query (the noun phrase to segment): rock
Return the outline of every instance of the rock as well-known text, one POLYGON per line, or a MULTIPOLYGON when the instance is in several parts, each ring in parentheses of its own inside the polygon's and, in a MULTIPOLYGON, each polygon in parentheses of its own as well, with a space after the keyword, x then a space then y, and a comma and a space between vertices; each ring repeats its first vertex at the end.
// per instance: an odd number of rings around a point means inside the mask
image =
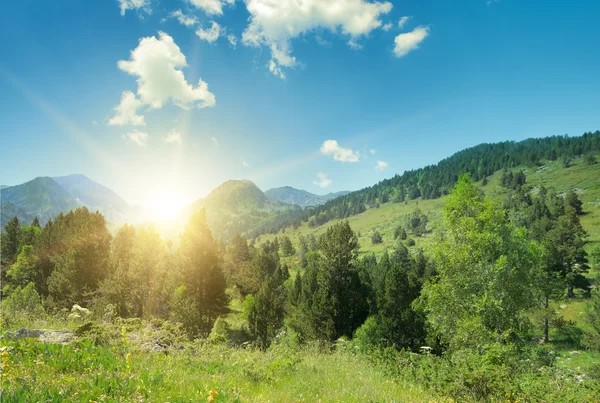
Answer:
POLYGON ((68 343, 76 339, 76 334, 70 331, 64 330, 54 330, 32 329, 24 328, 14 332, 6 332, 3 337, 5 340, 14 341, 29 338, 37 338, 41 343, 62 344, 68 343))

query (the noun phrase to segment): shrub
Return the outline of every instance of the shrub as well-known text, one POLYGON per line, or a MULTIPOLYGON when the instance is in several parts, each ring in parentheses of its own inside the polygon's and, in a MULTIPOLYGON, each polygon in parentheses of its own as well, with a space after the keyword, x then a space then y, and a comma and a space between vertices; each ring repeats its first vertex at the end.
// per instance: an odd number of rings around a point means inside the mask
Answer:
POLYGON ((375 231, 372 236, 371 238, 372 244, 379 244, 383 242, 383 238, 381 234, 377 231, 375 231))
POLYGON ((32 321, 46 318, 46 313, 43 307, 40 296, 35 289, 35 284, 31 282, 23 288, 19 287, 15 288, 8 298, 4 299, 1 304, 2 312, 4 321, 3 326, 9 328, 24 326, 32 321))

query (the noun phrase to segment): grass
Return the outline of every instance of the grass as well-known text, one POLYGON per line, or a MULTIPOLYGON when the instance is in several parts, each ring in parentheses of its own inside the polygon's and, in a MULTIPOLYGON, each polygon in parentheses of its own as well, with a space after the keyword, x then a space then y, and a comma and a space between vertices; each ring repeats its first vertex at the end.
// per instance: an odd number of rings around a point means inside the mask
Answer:
POLYGON ((172 350, 167 353, 133 351, 128 367, 125 349, 114 346, 97 346, 86 342, 70 345, 45 345, 28 340, 11 345, 9 365, 2 379, 2 402, 184 402, 208 402, 209 390, 218 391, 216 402, 387 402, 396 401, 411 402, 435 400, 435 394, 390 378, 364 358, 341 352, 327 353, 310 348, 299 351, 277 348, 265 352, 220 346, 190 344, 182 351, 172 350))

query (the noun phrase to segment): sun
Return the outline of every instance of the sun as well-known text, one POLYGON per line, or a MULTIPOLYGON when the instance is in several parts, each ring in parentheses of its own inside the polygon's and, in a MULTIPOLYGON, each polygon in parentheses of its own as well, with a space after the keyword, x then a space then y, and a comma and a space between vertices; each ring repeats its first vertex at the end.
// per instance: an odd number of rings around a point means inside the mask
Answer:
POLYGON ((179 214, 185 205, 185 202, 179 192, 166 188, 154 192, 150 197, 148 201, 148 206, 149 212, 152 218, 161 221, 166 221, 175 219, 179 214))

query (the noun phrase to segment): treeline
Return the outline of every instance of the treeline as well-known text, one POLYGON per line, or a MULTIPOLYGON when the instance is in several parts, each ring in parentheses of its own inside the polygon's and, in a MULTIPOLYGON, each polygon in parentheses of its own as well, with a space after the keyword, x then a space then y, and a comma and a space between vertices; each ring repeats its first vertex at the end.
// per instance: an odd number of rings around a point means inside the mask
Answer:
POLYGON ((248 325, 248 336, 265 348, 283 328, 293 330, 301 340, 335 340, 344 336, 370 347, 384 346, 416 350, 426 344, 437 350, 460 349, 473 343, 524 340, 531 337, 528 312, 536 311, 541 320, 537 325, 547 341, 553 320, 552 301, 591 291, 588 258, 584 249, 586 234, 580 223, 581 201, 572 190, 562 197, 551 190, 539 187, 535 195, 521 180, 501 206, 484 196, 468 175, 462 176, 446 202, 443 224, 430 253, 408 249, 406 231, 418 235, 426 230, 427 216, 417 210, 403 218, 396 231, 397 245, 378 258, 370 254, 359 260, 357 236, 346 221, 332 226, 320 237, 301 237, 296 247, 286 235, 255 248, 237 234, 226 247, 214 240, 203 210, 192 215, 176 250, 151 227, 138 229, 125 225, 112 239, 102 215, 81 208, 47 223, 42 229, 37 221, 22 227, 16 218, 9 222, 2 237, 4 307, 17 312, 34 288, 47 312, 61 312, 77 304, 103 314, 128 318, 165 318, 182 324, 191 336, 205 336, 211 331, 217 318, 227 315, 230 295, 241 300, 248 325), (299 258, 296 277, 291 278, 289 266, 281 263, 280 256, 299 258))
MULTIPOLYGON (((487 177, 500 170, 524 166, 530 167, 541 165, 544 160, 554 161, 559 159, 567 168, 574 157, 584 155, 587 159, 594 160, 593 153, 600 153, 600 131, 585 133, 580 137, 555 136, 538 139, 529 139, 519 142, 509 141, 492 144, 482 144, 459 152, 441 161, 437 164, 405 172, 392 178, 384 180, 375 185, 332 200, 320 206, 305 210, 300 218, 300 222, 306 222, 311 226, 321 225, 333 219, 342 219, 364 212, 366 208, 389 202, 403 202, 417 198, 434 199, 449 193, 462 173, 469 173, 474 181, 487 180, 487 177)), ((298 226, 299 222, 290 217, 285 224, 298 226)))

